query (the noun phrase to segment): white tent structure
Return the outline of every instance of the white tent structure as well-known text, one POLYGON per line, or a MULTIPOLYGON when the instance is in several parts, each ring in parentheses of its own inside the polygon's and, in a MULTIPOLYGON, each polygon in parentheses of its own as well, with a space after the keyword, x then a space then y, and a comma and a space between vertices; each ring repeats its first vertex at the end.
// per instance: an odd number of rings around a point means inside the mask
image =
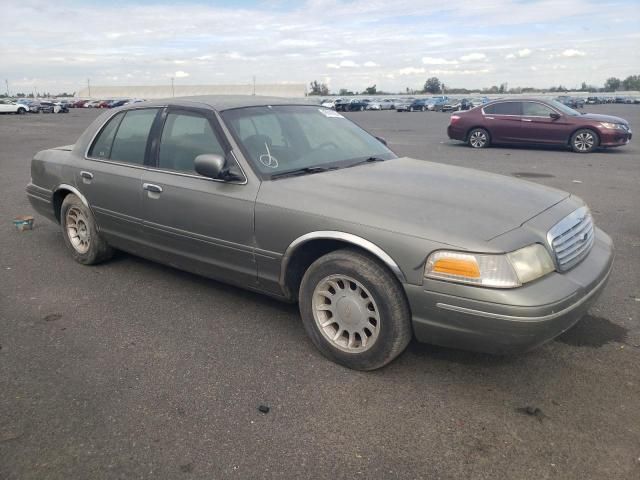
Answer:
POLYGON ((129 98, 150 99, 205 95, 252 95, 286 97, 303 97, 307 94, 305 84, 238 84, 234 85, 167 85, 145 86, 87 86, 76 93, 76 97, 86 99, 108 99, 129 98))

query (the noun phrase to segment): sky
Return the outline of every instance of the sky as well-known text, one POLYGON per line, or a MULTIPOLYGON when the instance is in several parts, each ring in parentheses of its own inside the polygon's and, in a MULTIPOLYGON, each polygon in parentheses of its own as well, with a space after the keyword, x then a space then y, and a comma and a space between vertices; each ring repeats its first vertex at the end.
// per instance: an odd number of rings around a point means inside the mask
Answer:
POLYGON ((600 87, 609 76, 623 77, 640 73, 640 0, 354 0, 348 1, 326 0, 230 0, 216 1, 194 0, 102 0, 2 0, 0 7, 0 79, 8 79, 10 93, 38 91, 71 92, 86 86, 88 78, 92 85, 164 85, 169 83, 198 85, 251 83, 254 75, 257 83, 306 83, 316 80, 326 83, 333 92, 343 88, 358 91, 375 84, 379 90, 392 91, 422 88, 426 79, 435 75, 450 88, 477 88, 508 83, 508 87, 580 86, 583 81, 600 87))

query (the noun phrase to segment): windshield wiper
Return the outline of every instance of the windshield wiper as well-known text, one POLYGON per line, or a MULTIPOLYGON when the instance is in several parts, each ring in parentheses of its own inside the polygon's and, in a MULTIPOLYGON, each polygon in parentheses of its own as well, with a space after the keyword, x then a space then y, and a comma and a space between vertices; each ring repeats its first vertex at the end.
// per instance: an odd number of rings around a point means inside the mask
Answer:
POLYGON ((373 156, 357 161, 349 165, 350 167, 362 164, 364 163, 381 162, 385 161, 385 159, 378 157, 373 156))
POLYGON ((339 167, 319 167, 307 167, 301 168, 279 173, 272 174, 270 178, 273 179, 278 178, 282 178, 292 176, 296 176, 308 174, 319 173, 331 170, 335 170, 339 167))

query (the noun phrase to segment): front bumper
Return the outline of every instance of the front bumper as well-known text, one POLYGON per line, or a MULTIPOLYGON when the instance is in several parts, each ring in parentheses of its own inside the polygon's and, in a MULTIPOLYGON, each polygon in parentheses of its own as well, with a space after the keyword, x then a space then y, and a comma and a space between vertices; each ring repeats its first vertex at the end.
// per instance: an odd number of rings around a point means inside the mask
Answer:
POLYGON ((570 328, 587 312, 604 288, 611 272, 614 254, 612 240, 602 231, 596 228, 596 238, 592 250, 584 260, 566 273, 552 273, 538 280, 519 288, 506 290, 482 288, 426 279, 422 286, 404 284, 404 288, 411 307, 414 332, 418 341, 451 347, 497 354, 516 353, 532 349, 554 338, 570 328))
POLYGON ((632 138, 632 134, 631 130, 627 131, 617 130, 609 130, 600 133, 600 147, 609 147, 622 146, 628 144, 632 138))

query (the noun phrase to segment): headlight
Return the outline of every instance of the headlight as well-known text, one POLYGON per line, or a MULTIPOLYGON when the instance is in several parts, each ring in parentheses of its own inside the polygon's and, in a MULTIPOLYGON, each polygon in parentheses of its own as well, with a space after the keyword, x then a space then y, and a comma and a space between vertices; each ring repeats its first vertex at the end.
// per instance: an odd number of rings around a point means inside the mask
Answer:
POLYGON ((605 122, 601 122, 600 125, 605 128, 608 129, 617 129, 624 130, 623 124, 605 122))
POLYGON ((553 262, 544 246, 540 244, 534 244, 506 254, 483 254, 449 251, 438 251, 431 254, 427 260, 425 270, 425 277, 460 283, 496 288, 514 288, 543 276, 551 272, 555 269, 553 262))

